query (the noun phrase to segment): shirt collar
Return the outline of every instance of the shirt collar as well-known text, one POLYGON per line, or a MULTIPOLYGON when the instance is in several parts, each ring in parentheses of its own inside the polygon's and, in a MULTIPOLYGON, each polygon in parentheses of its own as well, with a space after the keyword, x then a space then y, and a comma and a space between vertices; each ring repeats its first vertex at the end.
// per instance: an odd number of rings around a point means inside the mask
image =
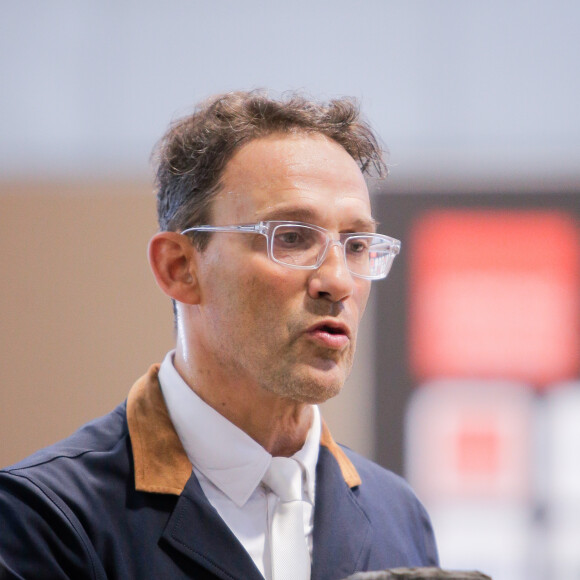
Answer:
MULTIPOLYGON (((160 365, 156 364, 151 366, 148 372, 135 383, 129 392, 126 411, 133 456, 136 490, 144 492, 180 495, 192 474, 192 464, 186 453, 173 425, 162 394, 158 376, 160 365)), ((347 485, 352 488, 360 485, 361 481, 357 470, 341 448, 334 441, 325 423, 321 420, 321 431, 320 444, 326 446, 337 462, 347 485)))
MULTIPOLYGON (((188 457, 193 465, 209 480, 240 507, 244 505, 260 483, 270 464, 272 457, 265 449, 243 431, 202 400, 186 383, 174 367, 173 360, 174 351, 170 351, 166 356, 160 368, 159 379, 164 399, 172 422, 188 457)), ((303 447, 293 456, 305 470, 305 491, 310 501, 314 502, 314 490, 315 472, 318 455, 321 430, 320 421, 320 414, 317 406, 313 406, 313 420, 303 447)))

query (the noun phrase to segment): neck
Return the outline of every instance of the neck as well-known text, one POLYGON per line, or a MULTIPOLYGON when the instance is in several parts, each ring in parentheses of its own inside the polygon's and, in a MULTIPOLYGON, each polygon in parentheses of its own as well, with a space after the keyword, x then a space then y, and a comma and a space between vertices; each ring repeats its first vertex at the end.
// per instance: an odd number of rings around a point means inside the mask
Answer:
POLYGON ((218 372, 209 372, 207 368, 201 368, 196 364, 195 357, 187 355, 177 346, 174 362, 176 369, 188 385, 202 400, 251 437, 273 456, 289 457, 301 449, 305 441, 313 419, 313 413, 311 405, 280 396, 265 390, 259 385, 245 381, 239 377, 233 378, 218 372))

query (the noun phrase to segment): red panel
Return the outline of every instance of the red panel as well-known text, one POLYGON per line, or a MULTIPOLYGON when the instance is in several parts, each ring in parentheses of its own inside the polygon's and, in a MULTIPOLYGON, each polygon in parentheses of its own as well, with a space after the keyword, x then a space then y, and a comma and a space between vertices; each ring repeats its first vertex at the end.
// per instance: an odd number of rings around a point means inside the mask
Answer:
POLYGON ((410 352, 412 369, 418 378, 453 377, 503 377, 531 382, 539 386, 578 375, 580 367, 580 247, 578 224, 565 213, 549 211, 432 211, 416 223, 411 238, 410 352))
POLYGON ((500 439, 497 428, 494 424, 493 417, 489 418, 484 425, 479 426, 472 419, 465 417, 459 429, 456 444, 456 459, 458 472, 482 475, 498 473, 500 464, 500 439))
POLYGON ((532 476, 533 431, 536 406, 534 393, 525 385, 511 381, 441 379, 423 384, 412 393, 406 417, 406 476, 421 498, 430 503, 491 498, 513 501, 528 501, 533 490, 532 476))

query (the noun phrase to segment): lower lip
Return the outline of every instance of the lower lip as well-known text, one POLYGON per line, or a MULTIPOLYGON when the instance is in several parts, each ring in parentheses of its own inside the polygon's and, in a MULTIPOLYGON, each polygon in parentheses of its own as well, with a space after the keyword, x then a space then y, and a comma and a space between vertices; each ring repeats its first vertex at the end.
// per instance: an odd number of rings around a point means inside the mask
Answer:
POLYGON ((349 343, 349 338, 344 334, 333 334, 323 330, 318 329, 309 332, 308 335, 310 337, 316 342, 328 348, 339 350, 345 347, 349 343))

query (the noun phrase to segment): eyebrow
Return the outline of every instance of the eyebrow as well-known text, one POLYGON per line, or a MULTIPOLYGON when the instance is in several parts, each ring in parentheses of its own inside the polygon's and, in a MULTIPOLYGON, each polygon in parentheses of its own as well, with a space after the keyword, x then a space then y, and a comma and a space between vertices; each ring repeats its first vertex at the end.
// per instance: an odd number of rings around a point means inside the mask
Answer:
MULTIPOLYGON (((319 215, 318 213, 309 208, 274 208, 269 212, 267 212, 260 217, 261 221, 278 220, 298 221, 315 224, 319 215)), ((369 232, 375 232, 378 223, 373 217, 368 218, 358 218, 349 223, 349 227, 352 231, 369 232)))

